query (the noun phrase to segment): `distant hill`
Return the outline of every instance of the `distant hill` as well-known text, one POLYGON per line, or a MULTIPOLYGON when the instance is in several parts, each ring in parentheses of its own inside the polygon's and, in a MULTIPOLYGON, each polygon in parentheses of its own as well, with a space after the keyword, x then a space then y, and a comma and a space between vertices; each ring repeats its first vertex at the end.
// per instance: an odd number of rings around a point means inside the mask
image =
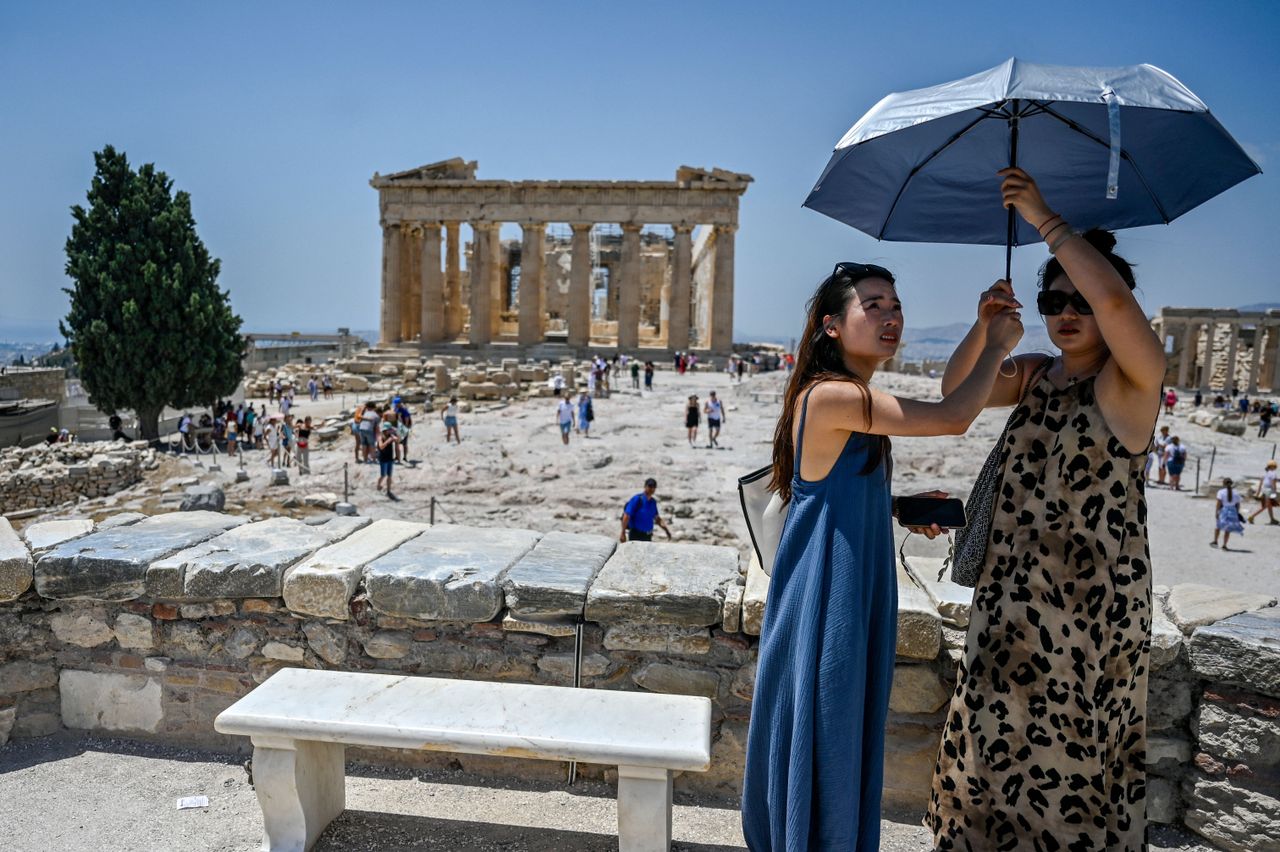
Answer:
MULTIPOLYGON (((971 327, 971 323, 953 323, 947 325, 918 328, 907 327, 904 331, 901 353, 905 362, 918 362, 926 360, 947 360, 971 327)), ((1047 350, 1051 345, 1046 329, 1035 316, 1029 323, 1024 313, 1025 332, 1023 338, 1014 352, 1018 353, 1047 350)))
POLYGON ((1280 309, 1280 303, 1275 302, 1271 303, 1259 303, 1241 306, 1237 310, 1252 312, 1260 312, 1275 309, 1280 309))

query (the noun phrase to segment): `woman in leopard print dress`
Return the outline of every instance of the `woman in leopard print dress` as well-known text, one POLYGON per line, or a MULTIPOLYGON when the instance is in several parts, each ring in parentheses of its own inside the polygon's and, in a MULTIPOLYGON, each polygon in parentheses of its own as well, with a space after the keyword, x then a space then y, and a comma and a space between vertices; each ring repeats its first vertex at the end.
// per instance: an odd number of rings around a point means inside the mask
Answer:
MULTIPOLYGON (((1009 429, 986 557, 975 590, 967 639, 937 761, 926 822, 939 850, 1145 850, 1145 720, 1151 616, 1151 584, 1143 474, 1165 371, 1164 351, 1132 293, 1134 282, 1129 264, 1112 253, 1114 238, 1104 231, 1077 235, 1047 206, 1033 180, 1020 169, 1003 170, 1005 203, 1039 229, 1056 256, 1042 268, 1038 305, 1060 357, 1020 356, 994 389, 989 406, 1020 404, 1009 429)), ((981 327, 997 310, 1020 306, 1006 281, 984 293, 972 338, 981 340, 981 327)), ((944 394, 968 373, 973 356, 966 337, 947 367, 944 394)))

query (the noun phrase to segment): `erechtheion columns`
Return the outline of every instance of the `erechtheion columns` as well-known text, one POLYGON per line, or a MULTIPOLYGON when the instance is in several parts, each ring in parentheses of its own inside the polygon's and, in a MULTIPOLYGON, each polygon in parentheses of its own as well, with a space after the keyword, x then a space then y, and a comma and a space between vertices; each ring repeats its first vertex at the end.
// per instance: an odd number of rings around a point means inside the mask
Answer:
POLYGON ((383 240, 380 345, 413 345, 429 351, 512 349, 542 357, 589 353, 607 349, 730 352, 733 341, 734 249, 739 200, 753 178, 740 173, 680 167, 674 181, 508 181, 475 179, 476 163, 457 158, 390 175, 375 174, 369 184, 378 191, 383 240))
POLYGON ((1280 310, 1246 311, 1232 309, 1178 308, 1164 307, 1151 323, 1164 343, 1169 357, 1166 384, 1175 387, 1199 390, 1204 393, 1230 392, 1234 387, 1251 395, 1261 390, 1280 392, 1280 310))

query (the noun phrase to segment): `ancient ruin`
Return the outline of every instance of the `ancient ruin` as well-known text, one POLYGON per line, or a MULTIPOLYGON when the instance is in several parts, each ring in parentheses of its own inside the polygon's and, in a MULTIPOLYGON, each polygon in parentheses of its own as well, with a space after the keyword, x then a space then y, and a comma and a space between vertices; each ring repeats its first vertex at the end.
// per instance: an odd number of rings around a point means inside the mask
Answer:
POLYGON ((1166 384, 1180 388, 1195 388, 1206 394, 1212 391, 1230 392, 1233 387, 1252 395, 1262 390, 1277 391, 1280 387, 1280 310, 1246 311, 1231 309, 1164 307, 1152 321, 1153 327, 1164 342, 1169 355, 1166 384))
POLYGON ((476 162, 457 158, 389 175, 375 174, 369 184, 378 191, 383 247, 380 344, 415 344, 424 351, 525 354, 541 358, 580 357, 598 349, 730 352, 733 340, 734 248, 739 199, 753 178, 741 173, 680 167, 673 181, 516 181, 475 179, 476 162), (519 224, 523 239, 502 239, 503 223, 519 224))

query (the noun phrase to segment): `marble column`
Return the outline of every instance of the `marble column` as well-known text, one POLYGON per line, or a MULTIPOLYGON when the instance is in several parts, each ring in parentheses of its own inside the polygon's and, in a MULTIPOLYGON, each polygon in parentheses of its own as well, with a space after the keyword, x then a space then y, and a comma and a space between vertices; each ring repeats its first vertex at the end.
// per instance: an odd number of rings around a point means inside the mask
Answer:
POLYGON ((1272 393, 1280 392, 1280 325, 1268 324, 1267 360, 1270 373, 1270 378, 1268 386, 1272 393))
POLYGON ((1230 323, 1230 334, 1227 349, 1227 363, 1224 383, 1226 392, 1230 393, 1231 389, 1237 386, 1235 374, 1236 370, 1237 352, 1239 341, 1239 322, 1233 319, 1230 323))
POLYGON ((447 240, 445 263, 445 301, 446 305, 444 335, 444 340, 453 341, 462 332, 463 316, 461 292, 461 263, 460 224, 456 222, 445 222, 445 232, 447 240))
POLYGON ((668 348, 677 351, 687 351, 689 347, 690 313, 692 278, 692 226, 676 225, 674 229, 674 257, 668 311, 669 321, 667 343, 668 348))
POLYGON ((422 294, 421 260, 424 232, 421 224, 415 223, 405 228, 407 252, 404 297, 402 304, 402 340, 409 341, 419 337, 421 332, 420 325, 422 294))
POLYGON ((491 291, 489 285, 488 271, 490 254, 488 248, 490 232, 485 223, 473 222, 472 261, 470 271, 470 319, 469 342, 474 345, 488 344, 492 338, 492 331, 490 315, 491 291))
POLYGON ((717 225, 715 231, 715 244, 714 279, 712 299, 712 311, 711 348, 713 352, 726 354, 732 351, 733 338, 734 280, 734 246, 736 225, 717 225))
POLYGON ((1254 338, 1248 375, 1247 392, 1251 396, 1257 393, 1264 342, 1264 326, 1260 321, 1255 327, 1254 338))
POLYGON ((398 297, 400 262, 400 228, 398 223, 383 226, 383 254, 381 316, 379 340, 380 345, 387 346, 399 341, 400 320, 398 312, 398 297))
POLYGON ((446 339, 446 324, 447 306, 441 262, 441 230, 438 221, 423 224, 419 268, 420 290, 419 294, 420 308, 420 342, 424 344, 441 342, 446 339))
POLYGON ((504 269, 500 229, 500 223, 486 223, 487 236, 486 241, 485 274, 488 284, 489 294, 489 339, 492 340, 498 336, 501 326, 501 314, 505 300, 503 289, 503 275, 504 269))
POLYGON ((1192 377, 1190 371, 1195 359, 1195 354, 1197 335, 1198 330, 1196 324, 1188 320, 1183 322, 1181 349, 1179 359, 1178 388, 1187 388, 1192 377))
POLYGON ((617 349, 629 351, 638 348, 639 334, 641 285, 640 264, 640 233, 643 225, 625 222, 622 226, 623 234, 621 252, 621 272, 618 291, 619 295, 617 335, 617 349))
POLYGON ((592 314, 592 298, 591 285, 593 272, 591 260, 590 239, 592 224, 588 223, 571 223, 572 232, 568 319, 568 335, 567 342, 570 347, 585 347, 589 345, 592 314))
POLYGON ((1212 320, 1204 321, 1206 341, 1200 383, 1200 390, 1207 396, 1211 389, 1210 385, 1213 380, 1213 373, 1215 366, 1214 338, 1215 324, 1212 320))
POLYGON ((522 228, 523 236, 521 253, 519 289, 518 335, 519 345, 530 346, 542 343, 545 337, 545 292, 544 285, 545 223, 523 223, 522 228))

